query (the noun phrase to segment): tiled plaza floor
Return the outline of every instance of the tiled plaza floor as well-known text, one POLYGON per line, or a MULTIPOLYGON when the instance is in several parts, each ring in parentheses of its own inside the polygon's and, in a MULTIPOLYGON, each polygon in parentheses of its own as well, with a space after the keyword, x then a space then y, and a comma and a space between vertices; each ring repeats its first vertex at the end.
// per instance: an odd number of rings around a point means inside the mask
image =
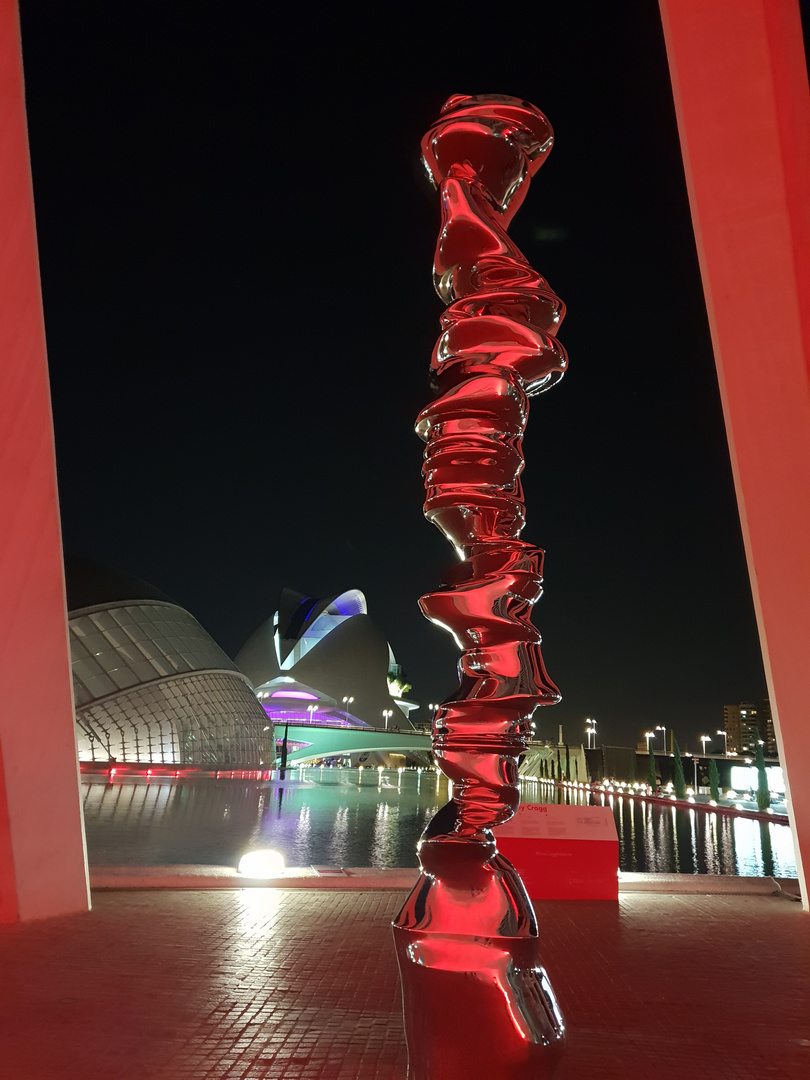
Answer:
MULTIPOLYGON (((219 889, 215 891, 116 891, 95 893, 92 914, 0 928, 0 1076, 5 1080, 248 1080, 405 1080, 406 1066, 397 977, 389 924, 405 894, 394 891, 219 889)), ((618 903, 548 902, 537 904, 546 963, 568 1023, 570 1041, 557 1080, 807 1080, 810 1075, 810 917, 786 897, 759 894, 703 895, 628 893, 618 903)))

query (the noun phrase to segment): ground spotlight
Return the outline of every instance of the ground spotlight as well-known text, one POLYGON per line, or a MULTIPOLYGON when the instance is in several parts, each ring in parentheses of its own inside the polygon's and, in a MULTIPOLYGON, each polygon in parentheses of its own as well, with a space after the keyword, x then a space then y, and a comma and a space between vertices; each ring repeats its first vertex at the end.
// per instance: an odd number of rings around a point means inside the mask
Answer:
POLYGON ((283 875, 285 870, 285 861, 283 855, 276 851, 268 849, 250 851, 242 856, 237 867, 237 872, 247 877, 260 878, 275 878, 283 875))

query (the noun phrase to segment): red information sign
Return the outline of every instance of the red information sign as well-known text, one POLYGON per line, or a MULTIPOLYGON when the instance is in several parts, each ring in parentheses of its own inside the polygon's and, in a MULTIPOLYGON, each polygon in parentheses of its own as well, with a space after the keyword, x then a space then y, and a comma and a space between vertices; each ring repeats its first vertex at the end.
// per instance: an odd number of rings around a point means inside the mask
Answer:
POLYGON ((613 814, 609 807, 586 807, 522 803, 514 818, 494 830, 499 850, 517 867, 531 899, 565 899, 618 900, 618 841, 613 814))

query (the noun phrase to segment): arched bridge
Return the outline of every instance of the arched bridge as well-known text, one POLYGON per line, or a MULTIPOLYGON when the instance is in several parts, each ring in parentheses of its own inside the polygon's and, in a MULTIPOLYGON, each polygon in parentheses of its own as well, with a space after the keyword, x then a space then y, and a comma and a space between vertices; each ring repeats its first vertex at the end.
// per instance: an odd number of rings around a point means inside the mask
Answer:
MULTIPOLYGON (((410 730, 402 731, 368 728, 349 728, 337 726, 298 724, 288 724, 288 765, 329 757, 355 753, 420 751, 429 752, 431 748, 431 736, 410 730)), ((284 735, 285 725, 277 723, 275 727, 275 736, 277 743, 284 735)))

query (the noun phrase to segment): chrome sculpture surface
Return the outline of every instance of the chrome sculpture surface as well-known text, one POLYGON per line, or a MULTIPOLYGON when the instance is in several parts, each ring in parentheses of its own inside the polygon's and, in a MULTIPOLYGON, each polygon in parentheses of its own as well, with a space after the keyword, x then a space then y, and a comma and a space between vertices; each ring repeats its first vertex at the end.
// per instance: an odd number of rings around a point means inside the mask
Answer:
POLYGON ((426 515, 454 546, 460 558, 441 589, 420 599, 424 615, 450 632, 461 649, 459 689, 435 713, 433 733, 434 758, 454 785, 452 800, 434 817, 419 843, 420 878, 393 925, 400 971, 411 1080, 524 1080, 550 1077, 564 1042, 564 1024, 549 981, 539 962, 537 924, 531 903, 515 868, 498 853, 491 827, 510 819, 519 805, 518 760, 531 738, 531 719, 536 706, 557 703, 560 695, 542 665, 539 634, 531 623, 531 609, 542 593, 542 551, 519 539, 526 517, 520 478, 524 462, 521 443, 528 416, 528 398, 554 385, 564 374, 568 357, 554 337, 565 308, 505 232, 553 142, 552 129, 544 116, 528 102, 499 95, 450 97, 422 143, 423 162, 441 197, 441 228, 434 261, 434 287, 447 306, 430 366, 437 396, 419 415, 416 431, 425 442, 426 515))

